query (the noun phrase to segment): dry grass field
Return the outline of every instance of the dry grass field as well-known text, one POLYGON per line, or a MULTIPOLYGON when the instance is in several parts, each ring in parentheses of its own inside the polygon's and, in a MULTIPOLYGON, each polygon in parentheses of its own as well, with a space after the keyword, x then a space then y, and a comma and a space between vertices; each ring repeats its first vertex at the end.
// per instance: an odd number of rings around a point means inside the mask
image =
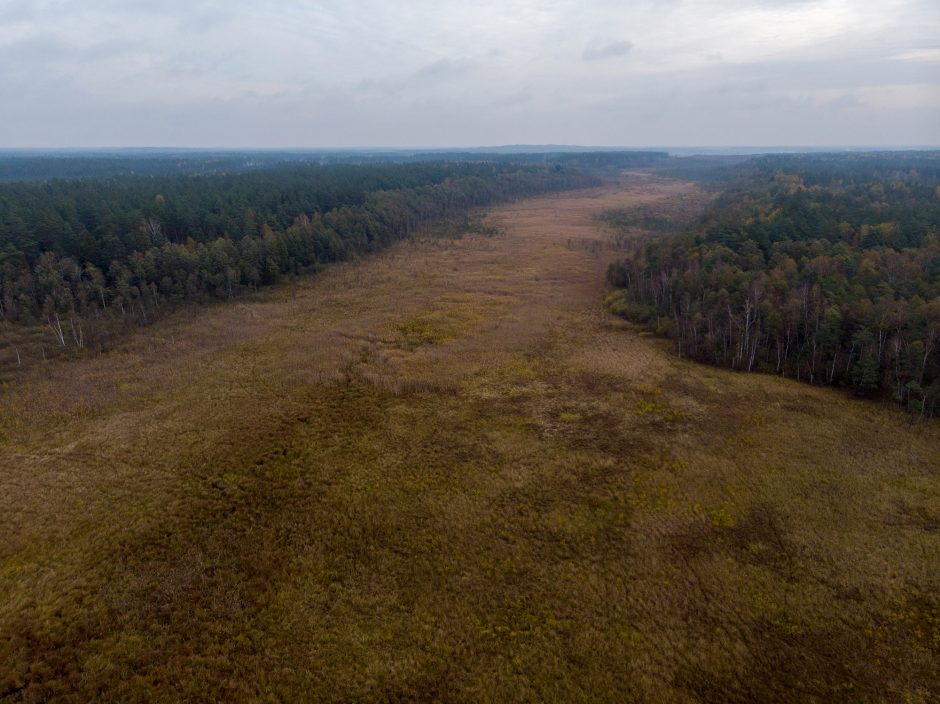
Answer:
POLYGON ((594 214, 649 203, 676 210, 698 206, 704 197, 691 185, 631 173, 617 186, 523 201, 491 211, 485 219, 499 234, 416 238, 363 261, 346 263, 237 303, 172 317, 145 329, 103 357, 41 364, 7 387, 0 398, 0 701, 653 702, 934 702, 940 695, 940 425, 908 426, 903 413, 839 393, 766 376, 735 374, 686 362, 604 310, 604 270, 616 254, 594 214))

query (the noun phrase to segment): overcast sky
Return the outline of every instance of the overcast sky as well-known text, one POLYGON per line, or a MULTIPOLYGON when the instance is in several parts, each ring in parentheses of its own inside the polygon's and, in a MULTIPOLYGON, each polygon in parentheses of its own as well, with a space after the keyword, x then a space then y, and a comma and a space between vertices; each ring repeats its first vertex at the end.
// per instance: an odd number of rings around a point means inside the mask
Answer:
POLYGON ((629 0, 477 0, 471 3, 439 0, 0 0, 0 146, 175 146, 224 147, 461 146, 531 143, 598 145, 940 145, 940 0, 675 0, 636 2, 629 0))

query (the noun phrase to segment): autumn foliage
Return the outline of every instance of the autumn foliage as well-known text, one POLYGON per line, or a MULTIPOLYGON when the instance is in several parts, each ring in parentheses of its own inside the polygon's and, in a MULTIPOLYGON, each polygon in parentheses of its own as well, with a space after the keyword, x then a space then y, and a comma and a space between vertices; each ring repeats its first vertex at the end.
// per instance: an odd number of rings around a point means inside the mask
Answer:
POLYGON ((699 224, 682 233, 641 241, 624 260, 611 266, 608 279, 619 290, 610 300, 613 310, 673 339, 679 354, 737 370, 772 372, 813 383, 849 386, 859 395, 882 393, 907 406, 917 416, 934 415, 940 391, 940 200, 937 196, 940 160, 935 154, 770 156, 741 165, 728 192, 699 224))

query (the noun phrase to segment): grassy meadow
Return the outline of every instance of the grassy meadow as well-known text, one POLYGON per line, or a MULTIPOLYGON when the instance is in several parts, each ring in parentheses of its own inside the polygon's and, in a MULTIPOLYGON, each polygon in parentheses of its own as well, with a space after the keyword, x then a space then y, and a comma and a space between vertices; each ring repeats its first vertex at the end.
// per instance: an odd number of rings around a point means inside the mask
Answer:
POLYGON ((707 197, 690 184, 633 173, 609 187, 525 200, 489 211, 480 233, 420 237, 225 306, 176 314, 132 335, 105 356, 40 364, 9 382, 0 397, 0 701, 649 702, 934 702, 940 695, 940 424, 909 425, 904 413, 840 393, 767 376, 736 374, 680 360, 660 341, 605 312, 604 271, 617 252, 599 213, 642 206, 681 213, 697 209, 707 197))

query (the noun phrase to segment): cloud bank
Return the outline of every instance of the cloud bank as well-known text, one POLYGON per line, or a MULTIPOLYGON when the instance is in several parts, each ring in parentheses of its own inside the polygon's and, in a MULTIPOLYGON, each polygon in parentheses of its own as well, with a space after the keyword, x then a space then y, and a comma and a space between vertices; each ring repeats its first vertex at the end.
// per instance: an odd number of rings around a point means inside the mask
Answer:
POLYGON ((940 144, 940 6, 933 0, 761 0, 670 0, 666 2, 606 0, 487 0, 471 5, 455 1, 301 0, 289 3, 241 0, 0 0, 0 146, 185 146, 224 147, 461 146, 520 143, 573 143, 591 145, 855 145, 940 144))

